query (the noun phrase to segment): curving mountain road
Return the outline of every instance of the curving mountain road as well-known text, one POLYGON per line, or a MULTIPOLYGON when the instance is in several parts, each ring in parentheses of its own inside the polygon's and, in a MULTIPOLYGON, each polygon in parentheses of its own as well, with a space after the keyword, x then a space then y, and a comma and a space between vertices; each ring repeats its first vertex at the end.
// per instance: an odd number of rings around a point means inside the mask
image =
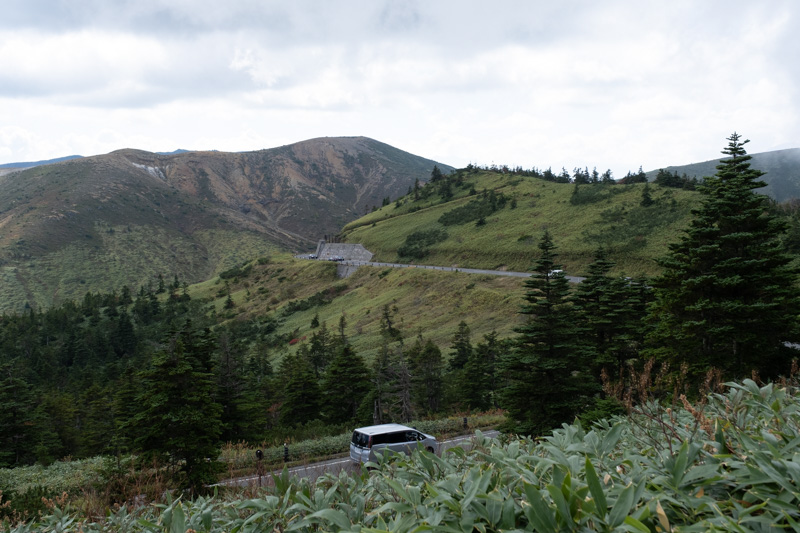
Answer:
MULTIPOLYGON (((505 276, 526 278, 532 276, 531 272, 522 272, 495 270, 476 269, 457 267, 451 267, 428 265, 406 264, 345 260, 341 261, 336 261, 338 265, 357 268, 361 266, 401 268, 409 268, 468 273, 469 274, 479 274, 499 276, 505 276)), ((565 275, 564 277, 571 283, 580 283, 586 278, 582 277, 565 275)), ((299 259, 314 259, 308 253, 296 256, 299 259)))

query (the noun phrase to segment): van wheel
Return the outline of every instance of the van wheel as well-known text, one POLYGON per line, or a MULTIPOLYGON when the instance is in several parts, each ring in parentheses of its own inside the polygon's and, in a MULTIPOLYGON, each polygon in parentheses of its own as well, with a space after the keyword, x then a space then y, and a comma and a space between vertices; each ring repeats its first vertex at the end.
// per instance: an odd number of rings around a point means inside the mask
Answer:
POLYGON ((430 453, 434 453, 434 449, 430 446, 426 448, 426 451, 430 453))

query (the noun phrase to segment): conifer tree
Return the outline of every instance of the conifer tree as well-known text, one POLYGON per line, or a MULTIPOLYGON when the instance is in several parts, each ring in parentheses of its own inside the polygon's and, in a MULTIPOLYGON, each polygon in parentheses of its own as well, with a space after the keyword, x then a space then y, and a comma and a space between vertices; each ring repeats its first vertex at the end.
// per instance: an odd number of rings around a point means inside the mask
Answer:
POLYGON ((458 390, 457 397, 459 401, 458 404, 469 410, 484 410, 489 408, 491 404, 491 395, 492 381, 494 377, 487 367, 488 360, 485 357, 485 352, 476 349, 470 357, 462 372, 461 377, 457 384, 458 390))
POLYGON ((323 407, 323 415, 326 421, 333 424, 337 424, 355 421, 359 423, 370 423, 372 412, 369 402, 369 395, 371 388, 371 374, 362 357, 356 353, 350 345, 343 345, 337 351, 328 368, 322 385, 323 407))
POLYGON ((608 259, 606 250, 599 248, 595 253, 594 261, 588 267, 589 275, 576 287, 573 299, 574 306, 581 323, 586 329, 586 335, 594 351, 593 358, 594 375, 599 381, 602 369, 611 380, 616 380, 629 360, 637 357, 644 321, 644 303, 639 299, 646 296, 642 283, 624 277, 611 277, 607 274, 615 264, 608 259))
POLYGON ((135 447, 147 457, 160 461, 168 458, 170 464, 184 472, 187 486, 195 490, 201 489, 204 484, 214 480, 219 466, 217 459, 219 455, 221 426, 221 407, 215 400, 215 389, 210 358, 208 332, 196 338, 191 333, 189 323, 184 330, 172 333, 166 347, 154 355, 149 368, 141 372, 142 388, 137 400, 140 409, 133 418, 132 423, 135 429, 135 447))
POLYGON ((32 449, 35 442, 33 419, 33 410, 35 402, 31 386, 25 381, 16 376, 10 364, 0 366, 0 468, 7 468, 19 465, 30 458, 32 449))
POLYGON ((312 334, 308 348, 305 352, 314 370, 315 374, 318 379, 322 377, 322 375, 335 354, 335 345, 337 340, 328 329, 324 321, 316 332, 312 334))
POLYGON ((217 399, 222 409, 222 429, 221 438, 223 442, 234 442, 242 440, 254 440, 261 437, 260 432, 266 422, 266 409, 258 387, 254 385, 248 374, 247 363, 247 348, 244 342, 234 337, 231 331, 223 330, 219 335, 218 361, 216 368, 217 399))
POLYGON ((408 365, 411 377, 411 397, 415 412, 419 415, 428 415, 438 412, 441 408, 442 399, 444 390, 443 377, 443 362, 441 350, 430 340, 424 341, 420 334, 415 344, 407 353, 408 365))
POLYGON ((130 452, 133 448, 133 444, 136 437, 136 432, 134 419, 136 415, 138 405, 137 398, 141 390, 140 375, 132 364, 124 369, 116 382, 116 388, 111 406, 111 410, 114 421, 114 430, 110 444, 117 454, 130 452))
POLYGON ((92 457, 113 451, 112 441, 109 437, 114 435, 115 431, 113 413, 108 407, 112 402, 113 395, 109 387, 102 387, 95 381, 82 392, 79 403, 80 407, 79 417, 81 421, 79 445, 77 455, 81 457, 92 457))
POLYGON ((700 190, 703 196, 700 207, 693 211, 694 218, 678 243, 672 244, 668 255, 660 261, 664 274, 654 281, 656 300, 651 315, 657 326, 651 338, 655 353, 675 364, 686 362, 695 377, 704 374, 709 367, 719 368, 729 378, 748 376, 754 368, 765 378, 788 372, 792 353, 785 346, 786 342, 796 341, 797 317, 800 310, 795 270, 790 263, 792 258, 785 252, 780 239, 785 230, 784 223, 768 212, 764 196, 753 192, 766 184, 759 179, 764 173, 751 168, 744 146, 748 141, 733 132, 723 152, 729 157, 720 161, 715 177, 708 178, 700 190))
POLYGON ((412 386, 411 375, 408 362, 402 351, 402 346, 399 341, 395 349, 390 345, 388 337, 385 336, 379 352, 373 364, 373 385, 370 397, 373 405, 373 423, 378 424, 392 422, 406 422, 411 420, 412 412, 411 390, 412 386))
POLYGON ((321 403, 319 384, 312 365, 306 356, 299 352, 295 355, 286 355, 281 365, 280 376, 284 385, 283 390, 283 402, 280 413, 280 423, 288 427, 303 424, 319 418, 321 403))
POLYGON ((473 350, 464 368, 459 396, 465 408, 479 410, 485 410, 496 406, 496 392, 497 388, 496 369, 496 363, 503 349, 504 342, 499 341, 497 332, 493 331, 484 335, 484 341, 477 344, 473 350))
POLYGON ((448 366, 451 371, 463 369, 472 354, 473 350, 470 337, 471 333, 469 326, 461 320, 451 342, 451 352, 448 366))
POLYGON ((547 230, 538 246, 542 254, 534 267, 532 276, 526 280, 525 303, 519 311, 527 317, 526 323, 517 329, 516 347, 501 357, 500 364, 504 385, 500 393, 500 405, 507 410, 507 429, 523 434, 539 435, 573 419, 589 401, 589 397, 598 389, 589 369, 589 354, 583 343, 584 335, 578 325, 573 307, 568 300, 569 290, 568 282, 555 262, 555 246, 547 230))
POLYGON ((650 189, 649 182, 645 182, 644 188, 643 188, 640 202, 640 206, 645 207, 649 207, 655 203, 652 197, 650 189))

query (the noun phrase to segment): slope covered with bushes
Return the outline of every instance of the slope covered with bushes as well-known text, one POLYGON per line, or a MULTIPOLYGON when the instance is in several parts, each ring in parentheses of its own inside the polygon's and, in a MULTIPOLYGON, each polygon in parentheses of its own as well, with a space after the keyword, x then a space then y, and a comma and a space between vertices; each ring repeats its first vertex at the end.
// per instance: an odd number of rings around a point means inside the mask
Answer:
POLYGON ((669 409, 650 403, 622 418, 606 421, 590 429, 568 424, 539 441, 511 438, 504 442, 488 439, 478 433, 471 451, 457 448, 438 457, 424 452, 383 462, 373 471, 363 469, 354 475, 326 476, 315 481, 276 476, 274 486, 246 499, 227 494, 193 501, 172 500, 166 504, 118 511, 97 522, 75 520, 70 509, 57 509, 38 521, 10 529, 16 533, 31 531, 241 531, 488 531, 513 530, 540 531, 761 531, 798 528, 800 521, 800 470, 797 460, 800 443, 800 399, 794 386, 768 384, 761 387, 749 380, 728 384, 727 393, 710 395, 705 403, 692 405, 685 401, 669 409))

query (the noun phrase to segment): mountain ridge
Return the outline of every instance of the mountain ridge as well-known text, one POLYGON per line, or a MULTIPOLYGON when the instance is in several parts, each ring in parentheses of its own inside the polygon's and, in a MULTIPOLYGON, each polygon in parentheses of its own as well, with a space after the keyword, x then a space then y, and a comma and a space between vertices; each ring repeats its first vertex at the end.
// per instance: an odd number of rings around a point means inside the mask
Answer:
POLYGON ((365 137, 317 138, 271 149, 235 153, 211 151, 198 151, 162 154, 130 149, 40 166, 0 176, 0 293, 10 307, 50 305, 62 298, 77 298, 87 291, 110 291, 126 284, 134 288, 154 281, 156 274, 175 275, 195 283, 241 261, 280 249, 292 250, 311 249, 324 234, 336 234, 342 226, 385 200, 403 195, 416 180, 427 181, 434 164, 446 170, 452 168, 365 137))
MULTIPOLYGON (((779 150, 749 154, 752 158, 751 163, 752 168, 766 172, 762 180, 768 184, 757 192, 769 196, 778 202, 783 202, 796 198, 800 198, 800 148, 791 148, 779 150)), ((645 173, 649 181, 653 181, 660 169, 672 173, 676 173, 681 176, 685 174, 690 178, 695 177, 700 181, 703 177, 715 175, 716 167, 724 157, 716 159, 682 165, 675 165, 649 171, 645 173)))

